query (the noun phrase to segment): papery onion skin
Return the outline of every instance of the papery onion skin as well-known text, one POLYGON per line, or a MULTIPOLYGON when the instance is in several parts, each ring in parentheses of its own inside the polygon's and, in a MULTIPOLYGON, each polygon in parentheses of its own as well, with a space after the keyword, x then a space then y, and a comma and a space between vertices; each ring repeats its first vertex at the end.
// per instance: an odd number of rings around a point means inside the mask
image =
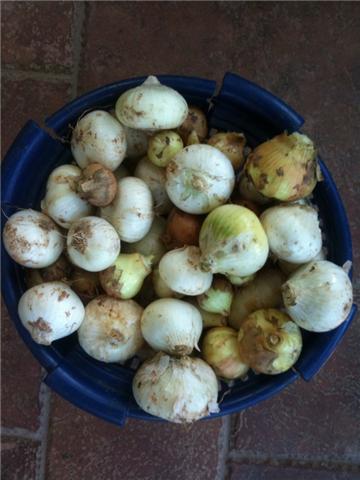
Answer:
POLYGON ((68 233, 67 240, 67 251, 71 262, 79 267, 91 272, 97 272, 103 270, 113 264, 120 252, 121 243, 118 234, 110 223, 100 217, 90 216, 81 219, 73 223, 68 233))
POLYGON ((231 305, 233 297, 233 289, 230 283, 224 278, 219 276, 214 278, 211 286, 212 287, 196 298, 201 308, 212 313, 218 313, 225 316, 229 315, 231 305))
POLYGON ((112 266, 100 272, 99 275, 101 285, 107 294, 115 298, 122 299, 130 299, 138 294, 142 286, 145 277, 151 273, 152 260, 152 256, 146 257, 138 253, 125 254, 121 253, 117 258, 112 266))
POLYGON ((242 323, 238 335, 239 347, 240 355, 244 362, 250 366, 256 372, 273 375, 281 373, 286 371, 293 366, 298 359, 300 355, 302 347, 302 338, 300 329, 287 314, 275 309, 262 309, 254 312, 242 323))
POLYGON ((194 131, 198 137, 201 143, 205 139, 208 133, 208 129, 207 120, 205 115, 203 111, 199 108, 195 106, 189 106, 188 114, 182 125, 179 126, 178 131, 184 142, 187 142, 190 134, 194 131))
POLYGON ((313 143, 306 135, 295 132, 290 135, 284 133, 273 138, 257 146, 248 157, 245 167, 246 173, 255 187, 257 191, 269 198, 274 198, 283 201, 291 201, 305 197, 311 194, 317 183, 317 165, 315 148, 313 143))
POLYGON ((269 243, 270 251, 279 259, 298 264, 305 263, 313 259, 321 251, 322 245, 322 235, 319 224, 318 212, 312 207, 296 204, 272 206, 263 212, 260 217, 261 222, 267 236, 269 243))
POLYGON ((166 167, 170 161, 179 151, 183 149, 183 142, 180 136, 176 132, 172 131, 162 131, 157 133, 149 139, 149 143, 147 153, 149 160, 155 165, 159 167, 166 167))
POLYGON ((91 215, 94 209, 92 205, 84 199, 82 199, 77 191, 77 186, 78 182, 81 177, 81 169, 74 165, 65 164, 53 170, 48 178, 46 188, 46 194, 41 203, 41 210, 55 221, 59 225, 64 228, 69 229, 73 222, 85 216, 91 215))
POLYGON ((285 280, 285 276, 278 268, 266 267, 257 273, 254 279, 250 283, 239 288, 235 293, 230 312, 229 320, 229 325, 236 329, 239 329, 243 321, 253 312, 259 309, 280 307, 282 303, 281 286, 285 280))
POLYGON ((188 107, 186 101, 178 92, 171 88, 156 82, 146 80, 142 85, 128 90, 121 95, 116 103, 115 110, 116 116, 121 123, 129 127, 141 130, 160 130, 176 128, 184 121, 188 113, 188 107))
POLYGON ((43 213, 30 209, 21 210, 10 216, 5 224, 3 232, 3 244, 5 249, 8 254, 16 263, 29 268, 41 268, 49 266, 55 262, 60 256, 63 250, 65 243, 60 231, 55 223, 47 216, 43 213))
POLYGON ((246 138, 242 133, 232 132, 220 132, 211 136, 207 143, 212 146, 219 149, 223 153, 229 158, 235 170, 237 170, 241 168, 244 162, 244 152, 243 152, 246 142, 246 138))
POLYGON ((347 274, 342 268, 331 262, 323 260, 321 261, 313 261, 297 269, 289 278, 282 288, 282 294, 285 307, 288 313, 297 325, 306 330, 316 332, 324 332, 332 330, 337 327, 345 321, 352 307, 353 297, 352 284, 347 274))
POLYGON ((157 215, 165 215, 169 213, 173 206, 169 198, 165 188, 166 176, 165 169, 159 167, 150 162, 148 158, 144 156, 138 163, 134 172, 134 176, 139 178, 145 182, 150 189, 154 202, 154 210, 157 215))
POLYGON ((85 304, 102 293, 99 276, 97 272, 90 272, 77 267, 75 267, 69 279, 69 283, 71 287, 79 296, 85 304))
POLYGON ((144 181, 135 177, 124 177, 118 183, 118 188, 116 196, 113 202, 108 206, 101 209, 101 216, 113 225, 122 240, 129 243, 133 243, 142 239, 150 230, 154 217, 153 201, 151 191, 144 181))
POLYGON ((69 335, 78 329, 84 318, 84 308, 80 299, 69 286, 62 282, 46 282, 28 289, 21 297, 18 306, 18 314, 23 325, 29 332, 32 338, 36 343, 44 345, 49 345, 54 341, 69 335))
POLYGON ((164 243, 168 249, 180 248, 187 245, 198 246, 199 244, 199 236, 203 218, 197 215, 192 215, 175 208, 170 213, 168 217, 165 232, 162 238, 164 243))
POLYGON ((229 198, 233 190, 235 181, 234 171, 231 162, 224 154, 214 147, 202 144, 188 146, 180 151, 170 162, 166 168, 166 189, 170 199, 179 209, 192 214, 201 214, 209 212, 218 206, 224 204, 229 198))
POLYGON ((174 423, 191 423, 210 414, 220 411, 217 404, 218 388, 216 376, 211 367, 199 358, 186 357, 173 358, 163 353, 159 352, 154 358, 143 363, 135 374, 132 386, 135 399, 138 405, 146 412, 174 423))
POLYGON ((98 163, 92 163, 84 169, 78 183, 78 191, 81 197, 87 200, 90 204, 98 207, 102 207, 106 206, 112 202, 116 194, 117 188, 117 180, 111 170, 98 163))
POLYGON ((167 251, 161 237, 165 234, 166 222, 164 218, 159 216, 156 216, 153 221, 152 225, 148 233, 142 239, 137 242, 133 243, 122 243, 122 253, 139 253, 145 256, 154 256, 152 261, 153 265, 157 265, 162 257, 167 251))
POLYGON ((28 288, 38 285, 45 282, 60 281, 69 285, 70 285, 70 279, 74 267, 70 263, 67 259, 65 255, 62 254, 54 263, 47 267, 40 269, 35 269, 31 268, 25 270, 25 282, 28 288))
POLYGON ((269 205, 273 200, 263 195, 255 189, 254 185, 246 174, 247 173, 242 173, 239 179, 238 192, 243 199, 253 202, 258 205, 269 205))
POLYGON ((267 237, 259 220, 253 212, 244 207, 227 204, 219 207, 212 211, 206 218, 202 225, 199 240, 199 245, 202 253, 201 258, 201 268, 206 271, 210 271, 214 273, 220 273, 228 275, 247 276, 252 274, 261 269, 267 260, 269 249, 267 237))
POLYGON ((112 171, 116 169, 121 163, 125 157, 126 151, 126 138, 124 130, 122 126, 110 113, 100 110, 95 110, 85 115, 79 119, 73 131, 71 142, 71 149, 74 157, 78 165, 83 168, 92 163, 99 163, 112 171))
POLYGON ((227 379, 236 379, 244 376, 250 368, 242 360, 239 351, 239 347, 237 338, 238 334, 235 329, 228 327, 215 327, 207 331, 202 341, 201 353, 204 359, 214 370, 219 377, 227 379))
POLYGON ((163 280, 169 287, 173 291, 186 295, 199 295, 206 291, 210 286, 212 282, 212 274, 209 272, 205 272, 200 269, 200 251, 198 247, 192 246, 188 246, 167 252, 160 261, 159 266, 160 275, 163 280))
POLYGON ((141 320, 141 328, 142 334, 147 343, 153 348, 158 351, 162 351, 174 355, 187 355, 191 354, 194 348, 198 348, 198 343, 202 330, 202 319, 200 314, 196 308, 184 301, 171 298, 163 298, 153 302, 145 308, 141 320))
POLYGON ((78 332, 78 337, 80 345, 88 355, 96 359, 107 363, 112 362, 116 362, 123 363, 134 355, 142 347, 144 342, 141 333, 140 324, 140 320, 143 309, 133 300, 118 300, 105 295, 101 295, 88 303, 85 309, 85 315, 84 320, 78 332))

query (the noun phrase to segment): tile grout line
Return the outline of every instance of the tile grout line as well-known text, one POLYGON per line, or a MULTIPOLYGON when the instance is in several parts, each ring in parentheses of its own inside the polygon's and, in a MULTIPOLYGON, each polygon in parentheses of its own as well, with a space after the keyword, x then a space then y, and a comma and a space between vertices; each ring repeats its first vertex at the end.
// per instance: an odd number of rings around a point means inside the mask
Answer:
POLYGON ((86 6, 84 2, 75 2, 74 7, 73 34, 73 69, 71 81, 72 85, 71 92, 71 98, 74 99, 76 98, 78 91, 78 86, 80 65, 82 49, 83 36, 85 24, 86 16, 86 6))
POLYGON ((18 427, 1 427, 1 435, 3 436, 20 438, 29 440, 38 441, 42 438, 40 438, 39 430, 35 431, 35 432, 24 428, 18 427))
POLYGON ((14 80, 22 80, 26 79, 43 81, 52 82, 71 82, 72 78, 72 73, 59 73, 39 71, 29 70, 25 70, 17 68, 13 68, 3 64, 2 69, 2 75, 5 79, 14 80))
POLYGON ((45 480, 46 476, 46 466, 47 454, 48 438, 50 418, 50 414, 51 392, 49 388, 44 384, 46 383, 41 382, 39 392, 40 414, 40 423, 39 427, 38 432, 41 442, 37 452, 36 459, 36 480, 45 480))
POLYGON ((230 448, 230 441, 232 420, 232 416, 228 415, 222 416, 222 425, 219 433, 218 440, 218 447, 219 451, 218 456, 218 461, 216 471, 215 480, 225 480, 227 475, 227 471, 228 467, 227 464, 230 448))

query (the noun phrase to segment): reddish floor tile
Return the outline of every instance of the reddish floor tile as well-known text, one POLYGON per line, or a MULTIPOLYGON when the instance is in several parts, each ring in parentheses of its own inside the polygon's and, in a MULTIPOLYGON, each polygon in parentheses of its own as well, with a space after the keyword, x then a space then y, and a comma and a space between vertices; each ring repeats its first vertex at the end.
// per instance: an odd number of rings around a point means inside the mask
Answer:
POLYGON ((1 438, 1 476, 2 480, 34 480, 36 477, 36 456, 39 445, 38 443, 30 440, 6 437, 1 438))
POLYGON ((359 396, 360 384, 358 373, 360 366, 358 347, 360 340, 360 327, 358 322, 354 322, 338 349, 319 374, 309 383, 299 380, 282 393, 263 403, 239 414, 234 435, 234 448, 244 456, 249 455, 250 459, 255 455, 273 459, 290 458, 302 460, 328 460, 334 462, 349 462, 360 463, 360 400, 359 396))
POLYGON ((38 417, 40 412, 39 408, 38 399, 41 372, 39 364, 33 357, 17 333, 7 313, 6 309, 2 303, 1 328, 1 351, 2 403, 1 408, 2 426, 11 428, 14 427, 26 428, 35 431, 39 425, 39 421, 38 417))
POLYGON ((199 422, 189 426, 129 420, 124 428, 116 427, 80 411, 54 394, 48 456, 48 480, 62 480, 66 478, 107 480, 111 478, 123 478, 127 480, 185 480, 202 479, 206 480, 214 478, 218 459, 218 438, 222 420, 199 422))
POLYGON ((61 83, 35 80, 31 79, 14 80, 5 78, 2 87, 2 112, 4 121, 2 123, 2 157, 4 155, 19 131, 29 119, 35 120, 41 124, 47 116, 51 114, 61 107, 70 100, 70 85, 67 83, 61 83))
POLYGON ((248 465, 233 463, 230 467, 230 471, 229 480, 358 480, 360 472, 342 471, 334 471, 318 470, 311 468, 302 469, 302 468, 278 466, 258 465, 248 465))
POLYGON ((46 2, 2 2, 2 62, 7 65, 23 69, 44 70, 55 72, 63 72, 73 68, 73 32, 74 2, 46 2))

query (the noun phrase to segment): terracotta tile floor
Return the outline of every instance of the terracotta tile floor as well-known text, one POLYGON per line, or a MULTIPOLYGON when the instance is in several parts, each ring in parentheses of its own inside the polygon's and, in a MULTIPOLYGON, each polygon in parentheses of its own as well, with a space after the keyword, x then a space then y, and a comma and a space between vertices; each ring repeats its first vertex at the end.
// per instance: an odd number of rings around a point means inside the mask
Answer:
MULTIPOLYGON (((2 2, 2 156, 25 121, 31 118, 41 123, 46 116, 77 95, 104 84, 139 75, 162 73, 202 76, 220 81, 226 71, 237 73, 263 86, 286 101, 306 119, 304 131, 314 138, 338 186, 347 210, 353 235, 356 273, 359 267, 360 217, 359 213, 360 169, 360 3, 183 2, 2 2)), ((188 427, 130 420, 122 430, 82 412, 41 385, 41 370, 19 337, 4 309, 2 321, 2 467, 4 480, 62 479, 190 480, 194 479, 271 480, 353 480, 360 478, 360 325, 357 317, 336 352, 319 374, 310 383, 298 382, 276 397, 231 417, 201 423, 188 427)), ((355 279, 355 297, 359 302, 359 280, 355 279)))

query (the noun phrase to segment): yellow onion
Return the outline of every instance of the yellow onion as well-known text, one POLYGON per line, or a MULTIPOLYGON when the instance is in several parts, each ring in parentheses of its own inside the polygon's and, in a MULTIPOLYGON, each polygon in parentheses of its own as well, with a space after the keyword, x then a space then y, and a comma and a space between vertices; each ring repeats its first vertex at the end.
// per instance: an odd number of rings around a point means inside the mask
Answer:
POLYGON ((216 208, 207 216, 201 228, 199 242, 201 252, 200 265, 203 270, 229 275, 244 276, 250 275, 261 269, 267 260, 269 249, 267 238, 259 220, 254 213, 247 208, 235 205, 228 204, 216 208))
POLYGON ((182 138, 185 143, 188 139, 190 134, 194 131, 200 141, 199 143, 205 139, 207 135, 208 131, 207 120, 205 115, 203 111, 197 107, 193 106, 189 106, 188 114, 186 118, 182 124, 178 128, 178 132, 182 138))
POLYGON ((144 362, 135 374, 132 385, 134 397, 137 403, 142 409, 151 414, 175 423, 190 423, 219 410, 217 402, 218 390, 217 378, 212 368, 201 359, 187 356, 175 358, 160 352, 152 359, 144 362))
MULTIPOLYGON (((243 199, 253 202, 258 205, 266 205, 271 203, 271 199, 266 197, 256 190, 252 182, 246 174, 242 173, 239 179, 238 192, 243 199)), ((238 203, 237 201, 233 203, 238 203)), ((249 208, 252 210, 254 208, 249 208)), ((246 206, 248 205, 243 205, 246 206)))
POLYGON ((244 286, 251 282, 255 278, 255 274, 251 274, 251 275, 246 276, 226 275, 226 276, 232 285, 237 286, 244 286))
POLYGON ((244 376, 247 372, 249 368, 242 360, 239 352, 238 335, 237 331, 229 327, 217 327, 209 329, 203 338, 201 351, 204 359, 214 370, 218 376, 227 379, 235 379, 244 376))
POLYGON ((261 144, 253 150, 248 157, 245 167, 246 173, 258 192, 270 198, 274 198, 283 201, 290 201, 309 196, 314 189, 318 179, 316 153, 313 142, 305 135, 296 132, 289 135, 284 133, 275 137, 268 141, 261 144))
POLYGON ((197 144, 199 144, 201 143, 198 135, 194 129, 188 136, 186 142, 186 146, 197 144))
POLYGON ((285 280, 283 273, 278 268, 266 268, 257 273, 253 281, 239 289, 235 293, 231 308, 229 319, 229 325, 236 329, 240 328, 243 321, 254 311, 263 308, 274 308, 282 305, 281 286, 285 280))
POLYGON ((198 246, 199 242, 199 237, 202 221, 202 217, 183 212, 175 207, 170 213, 168 217, 165 232, 162 238, 165 245, 168 249, 179 248, 187 245, 198 246))
POLYGON ((101 288, 99 276, 97 272, 91 272, 75 267, 70 277, 69 283, 71 287, 80 297, 84 302, 88 302, 100 294, 101 288))
POLYGON ((227 325, 227 317, 223 315, 216 313, 209 312, 201 308, 195 298, 191 297, 186 297, 186 301, 191 304, 197 308, 202 318, 203 322, 203 328, 207 328, 225 326, 227 325))
POLYGON ((159 167, 166 167, 170 160, 184 147, 183 142, 180 136, 176 132, 172 131, 162 131, 157 133, 149 139, 149 143, 147 153, 148 159, 155 165, 159 167))
POLYGON ((140 292, 145 277, 151 273, 152 260, 152 256, 144 256, 138 253, 134 253, 130 254, 120 254, 117 258, 113 265, 100 272, 99 276, 101 285, 107 294, 115 298, 122 299, 131 299, 140 292))
POLYGON ((301 332, 299 328, 291 319, 287 314, 275 309, 263 309, 253 312, 244 322, 239 331, 238 338, 241 358, 246 363, 256 372, 267 374, 278 374, 287 370, 293 366, 299 357, 302 347, 302 341, 301 332))
POLYGON ((246 141, 245 137, 242 133, 232 132, 220 132, 211 136, 207 143, 213 146, 223 152, 230 160, 235 170, 237 170, 243 165, 244 161, 244 152, 243 152, 246 141))
POLYGON ((201 308, 207 311, 214 313, 218 313, 225 316, 229 315, 231 305, 233 297, 233 290, 231 285, 225 278, 217 277, 213 279, 211 287, 202 294, 197 297, 197 300, 201 308))

